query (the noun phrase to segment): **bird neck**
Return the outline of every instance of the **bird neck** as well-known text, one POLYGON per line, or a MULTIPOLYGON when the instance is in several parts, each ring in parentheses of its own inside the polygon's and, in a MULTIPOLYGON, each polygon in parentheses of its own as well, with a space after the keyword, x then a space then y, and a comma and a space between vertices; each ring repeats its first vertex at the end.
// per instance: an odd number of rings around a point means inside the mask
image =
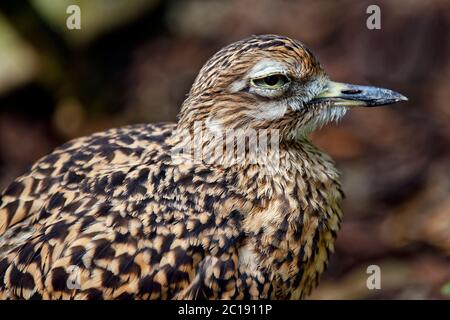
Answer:
POLYGON ((317 151, 306 135, 294 137, 285 135, 278 129, 230 129, 224 130, 202 121, 194 121, 184 122, 180 120, 170 140, 172 147, 172 157, 178 158, 178 161, 187 161, 228 170, 240 171, 249 167, 256 167, 263 175, 272 176, 278 174, 283 174, 286 168, 281 163, 282 158, 290 161, 296 161, 300 159, 307 159, 317 151))

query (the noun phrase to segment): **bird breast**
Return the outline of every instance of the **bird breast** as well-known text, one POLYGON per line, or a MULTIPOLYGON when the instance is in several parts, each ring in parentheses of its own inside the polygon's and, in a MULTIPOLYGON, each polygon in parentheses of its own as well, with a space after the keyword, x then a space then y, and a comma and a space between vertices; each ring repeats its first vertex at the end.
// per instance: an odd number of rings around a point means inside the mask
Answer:
POLYGON ((257 179, 255 190, 264 195, 258 205, 254 206, 245 218, 244 229, 249 241, 239 250, 239 265, 250 273, 254 273, 262 270, 270 275, 275 286, 283 289, 278 292, 287 292, 290 298, 303 296, 317 285, 318 277, 326 267, 329 256, 334 249, 334 240, 340 224, 342 214, 339 204, 342 197, 342 193, 338 178, 338 174, 331 161, 317 149, 311 145, 302 144, 281 152, 279 174, 269 177, 257 179))

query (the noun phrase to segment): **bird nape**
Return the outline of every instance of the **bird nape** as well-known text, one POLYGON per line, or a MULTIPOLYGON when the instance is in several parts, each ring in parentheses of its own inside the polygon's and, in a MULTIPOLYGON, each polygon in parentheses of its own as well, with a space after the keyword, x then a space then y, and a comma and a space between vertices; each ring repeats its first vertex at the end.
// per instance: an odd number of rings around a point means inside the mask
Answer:
POLYGON ((220 50, 203 66, 182 106, 178 122, 173 124, 142 124, 113 129, 70 141, 36 162, 29 171, 16 179, 0 196, 0 298, 8 299, 297 299, 305 297, 317 284, 320 275, 326 268, 342 218, 340 203, 343 196, 338 173, 329 157, 310 143, 308 135, 315 128, 342 117, 349 107, 384 105, 406 100, 404 96, 386 89, 332 82, 312 54, 301 43, 283 36, 261 35, 236 42, 220 50))

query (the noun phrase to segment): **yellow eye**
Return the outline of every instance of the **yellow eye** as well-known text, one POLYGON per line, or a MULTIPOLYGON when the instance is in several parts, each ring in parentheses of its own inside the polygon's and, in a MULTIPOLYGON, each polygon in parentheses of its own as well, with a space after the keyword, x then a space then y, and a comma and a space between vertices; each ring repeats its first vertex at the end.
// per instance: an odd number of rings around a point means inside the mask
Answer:
POLYGON ((251 80, 253 85, 264 88, 275 89, 277 89, 282 87, 286 84, 290 82, 289 78, 284 75, 280 74, 275 74, 273 75, 267 76, 262 78, 254 79, 251 80))

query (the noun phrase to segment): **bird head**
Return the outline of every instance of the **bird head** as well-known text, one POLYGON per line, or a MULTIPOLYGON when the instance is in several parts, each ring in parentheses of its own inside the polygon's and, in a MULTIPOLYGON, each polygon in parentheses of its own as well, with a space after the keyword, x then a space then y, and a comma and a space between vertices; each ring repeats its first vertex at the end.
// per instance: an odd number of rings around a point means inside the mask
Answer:
POLYGON ((314 129, 331 121, 340 119, 350 107, 367 107, 385 105, 408 99, 397 92, 382 88, 341 83, 331 81, 317 60, 309 50, 299 42, 283 36, 271 35, 260 35, 236 42, 220 50, 203 66, 194 83, 180 113, 179 125, 187 127, 195 121, 205 122, 206 127, 214 131, 223 131, 231 129, 279 129, 283 138, 290 139, 309 134, 314 129))

